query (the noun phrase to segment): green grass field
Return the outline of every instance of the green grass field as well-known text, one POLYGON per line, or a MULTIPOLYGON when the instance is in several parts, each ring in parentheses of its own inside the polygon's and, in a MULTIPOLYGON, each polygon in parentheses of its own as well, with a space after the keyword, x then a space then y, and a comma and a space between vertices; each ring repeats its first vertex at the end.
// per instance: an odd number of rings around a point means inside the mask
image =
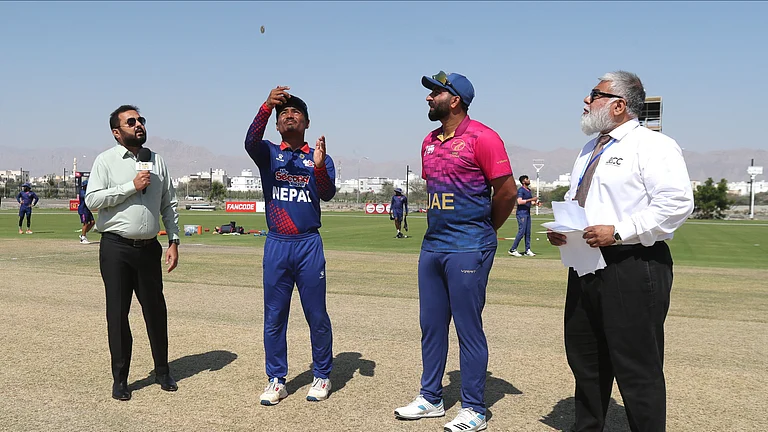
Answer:
MULTIPOLYGON (((768 269, 768 223, 757 221, 705 221, 689 220, 677 231, 673 240, 669 242, 675 263, 682 266, 768 269)), ((394 239, 394 226, 387 216, 342 212, 324 212, 321 232, 326 250, 404 253, 418 254, 422 237, 426 229, 426 214, 414 214, 408 217, 410 239, 394 239)), ((80 227, 77 213, 60 210, 34 209, 32 239, 78 239, 75 231, 80 227)), ((214 226, 226 224, 231 220, 247 229, 266 230, 266 223, 264 214, 187 211, 181 210, 179 225, 201 225, 212 230, 214 226)), ((265 238, 251 235, 233 236, 214 235, 210 233, 181 238, 183 242, 219 245, 246 246, 261 246, 265 238)), ((556 248, 548 244, 545 234, 535 234, 544 230, 539 224, 553 219, 544 217, 533 218, 532 250, 539 255, 532 259, 560 259, 556 248)), ((17 228, 18 218, 15 212, 7 211, 0 212, 0 227, 6 227, 0 231, 0 239, 18 237, 17 228)), ((499 232, 499 238, 514 238, 517 231, 517 223, 513 215, 499 232)), ((497 253, 505 255, 513 240, 500 240, 497 253)), ((91 239, 98 239, 98 234, 91 234, 91 239)))
MULTIPOLYGON (((460 396, 458 343, 452 330, 444 385, 447 417, 409 422, 395 420, 391 410, 410 401, 418 391, 421 368, 417 257, 426 222, 423 214, 409 217, 412 238, 397 240, 389 217, 346 213, 324 213, 322 232, 327 256, 328 308, 333 323, 334 349, 333 393, 327 401, 311 405, 303 397, 311 382, 309 337, 298 295, 294 294, 288 328, 289 397, 275 407, 261 407, 256 400, 264 385, 262 258, 264 237, 207 235, 183 237, 179 268, 164 275, 164 292, 169 306, 169 361, 181 389, 170 395, 152 384, 152 362, 140 305, 134 300, 130 315, 134 346, 129 384, 134 398, 126 404, 112 400, 104 306, 104 290, 98 263, 98 245, 78 245, 79 219, 74 211, 34 209, 32 235, 18 235, 15 211, 0 211, 0 327, 0 380, 0 401, 0 430, 77 432, 86 430, 293 431, 321 431, 435 432, 457 412, 460 396)), ((764 412, 768 411, 768 293, 765 289, 768 223, 688 221, 670 243, 677 264, 669 314, 665 326, 665 371, 668 393, 668 431, 725 430, 739 432, 768 430, 764 412)), ((556 249, 540 235, 533 248, 536 258, 513 258, 505 253, 513 241, 502 239, 489 281, 483 321, 490 348, 486 402, 491 412, 489 431, 547 432, 568 430, 573 420, 573 379, 565 357, 562 334, 566 274, 556 249)), ((264 214, 182 212, 180 224, 200 224, 209 229, 233 220, 247 229, 266 229, 264 214)), ((619 390, 615 385, 605 430, 615 432, 629 432, 619 390)), ((511 218, 498 235, 513 238, 518 224, 511 218)), ((547 219, 534 217, 534 232, 547 219)))

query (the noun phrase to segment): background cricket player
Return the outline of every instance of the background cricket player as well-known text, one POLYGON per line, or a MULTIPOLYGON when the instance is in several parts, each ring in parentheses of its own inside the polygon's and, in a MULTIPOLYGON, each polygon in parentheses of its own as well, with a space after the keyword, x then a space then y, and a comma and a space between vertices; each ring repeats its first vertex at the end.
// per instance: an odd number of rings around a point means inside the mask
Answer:
POLYGON ((422 84, 432 92, 427 96, 430 120, 441 122, 443 126, 429 133, 422 143, 422 177, 427 181, 428 203, 428 227, 422 245, 418 267, 418 276, 423 370, 420 395, 410 404, 395 410, 395 416, 404 420, 444 416, 442 380, 447 362, 449 323, 454 318, 460 349, 461 392, 462 406, 456 418, 443 426, 446 432, 466 432, 486 429, 485 385, 488 360, 488 349, 482 323, 488 277, 497 246, 497 231, 507 219, 515 204, 517 193, 510 163, 503 142, 496 132, 479 122, 470 119, 467 112, 474 95, 474 88, 466 77, 455 73, 447 75, 442 71, 431 78, 423 77, 422 84))
POLYGON ((36 206, 40 198, 31 190, 31 185, 25 182, 22 186, 23 190, 18 193, 16 197, 17 202, 20 204, 19 215, 19 234, 25 233, 23 232, 22 227, 25 216, 26 216, 26 223, 27 227, 26 234, 32 234, 31 227, 31 221, 32 207, 36 206))
POLYGON ((405 238, 401 231, 401 222, 403 221, 404 215, 408 215, 408 204, 407 197, 402 192, 402 188, 394 188, 395 195, 392 198, 390 205, 390 217, 394 222, 397 232, 396 238, 405 238))
POLYGON ((82 226, 80 237, 80 244, 90 244, 90 242, 87 238, 86 234, 92 229, 95 224, 95 220, 93 215, 86 205, 85 199, 88 180, 83 180, 81 188, 79 192, 79 199, 78 212, 82 226))
POLYGON ((332 367, 332 328, 326 305, 326 282, 324 250, 318 230, 321 225, 319 200, 329 201, 335 194, 335 169, 331 157, 326 154, 325 136, 320 136, 313 150, 304 140, 305 132, 309 125, 307 105, 299 98, 288 93, 289 87, 279 86, 271 91, 266 101, 260 108, 247 133, 244 148, 259 168, 265 197, 268 231, 263 260, 264 310, 264 336, 266 371, 269 383, 260 398, 262 405, 274 405, 287 396, 285 380, 288 371, 286 331, 293 287, 297 286, 305 316, 309 325, 312 349, 314 381, 306 397, 310 402, 327 399, 331 386, 329 377, 332 367), (279 145, 263 139, 268 119, 276 107, 277 129, 283 139, 279 145))

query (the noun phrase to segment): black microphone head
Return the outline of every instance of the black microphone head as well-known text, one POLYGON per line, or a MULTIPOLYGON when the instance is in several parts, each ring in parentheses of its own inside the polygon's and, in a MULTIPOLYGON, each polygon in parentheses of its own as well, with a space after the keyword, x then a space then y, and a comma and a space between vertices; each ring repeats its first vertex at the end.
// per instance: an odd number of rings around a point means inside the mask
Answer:
POLYGON ((145 147, 141 147, 138 153, 138 160, 141 162, 147 162, 151 161, 151 154, 152 154, 151 150, 145 147))

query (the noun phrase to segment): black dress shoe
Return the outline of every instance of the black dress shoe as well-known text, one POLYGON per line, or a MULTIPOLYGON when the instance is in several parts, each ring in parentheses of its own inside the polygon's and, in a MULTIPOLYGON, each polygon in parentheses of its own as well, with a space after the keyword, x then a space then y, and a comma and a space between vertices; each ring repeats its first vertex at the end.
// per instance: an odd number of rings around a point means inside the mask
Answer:
POLYGON ((162 374, 160 375, 156 375, 155 382, 160 384, 162 390, 171 392, 178 390, 177 382, 168 374, 162 374))
POLYGON ((118 400, 123 401, 127 401, 131 399, 131 394, 128 388, 127 382, 123 381, 121 382, 114 382, 112 392, 112 398, 118 400))

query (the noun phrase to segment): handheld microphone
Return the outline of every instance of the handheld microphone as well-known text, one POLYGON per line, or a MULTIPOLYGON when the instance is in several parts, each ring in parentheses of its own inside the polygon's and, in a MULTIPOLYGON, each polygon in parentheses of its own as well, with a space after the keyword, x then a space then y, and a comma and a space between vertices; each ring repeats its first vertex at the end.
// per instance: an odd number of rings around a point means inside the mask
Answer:
MULTIPOLYGON (((138 161, 136 164, 136 171, 153 171, 153 162, 151 162, 151 158, 152 154, 151 150, 143 146, 138 153, 138 161)), ((142 194, 145 194, 147 188, 142 189, 142 194)))

